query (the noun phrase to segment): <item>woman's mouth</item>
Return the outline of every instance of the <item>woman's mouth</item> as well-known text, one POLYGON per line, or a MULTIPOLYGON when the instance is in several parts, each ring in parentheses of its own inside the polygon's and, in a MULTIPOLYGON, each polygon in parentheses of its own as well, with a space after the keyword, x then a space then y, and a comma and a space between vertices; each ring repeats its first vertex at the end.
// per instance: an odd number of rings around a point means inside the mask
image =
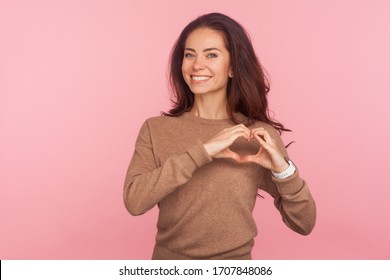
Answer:
POLYGON ((194 81, 206 81, 212 78, 210 77, 212 76, 191 76, 191 79, 194 81))

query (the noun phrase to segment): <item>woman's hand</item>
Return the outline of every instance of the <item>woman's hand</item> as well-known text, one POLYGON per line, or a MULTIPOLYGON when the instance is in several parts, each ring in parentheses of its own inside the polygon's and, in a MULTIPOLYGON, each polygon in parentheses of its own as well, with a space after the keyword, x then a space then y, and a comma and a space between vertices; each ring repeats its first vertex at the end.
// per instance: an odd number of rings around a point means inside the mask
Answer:
POLYGON ((258 164, 265 168, 278 173, 282 172, 287 169, 289 165, 285 159, 276 142, 270 135, 268 131, 262 127, 249 130, 245 125, 241 124, 223 130, 207 142, 204 146, 209 155, 213 158, 230 158, 235 160, 240 163, 251 162, 258 164), (230 150, 230 147, 238 137, 243 137, 249 141, 254 137, 260 144, 260 148, 257 154, 251 155, 247 155, 242 157, 236 153, 230 150))
POLYGON ((236 153, 230 150, 229 146, 230 147, 236 139, 240 137, 244 137, 245 139, 250 140, 251 138, 251 132, 244 124, 240 124, 223 130, 207 142, 204 146, 209 155, 213 158, 230 158, 235 160, 241 163, 241 157, 236 153))
POLYGON ((240 159, 241 162, 253 162, 258 164, 265 168, 270 169, 275 172, 280 173, 287 169, 289 166, 282 153, 278 147, 275 140, 271 137, 268 131, 262 127, 256 128, 251 131, 251 137, 257 139, 261 145, 258 153, 254 155, 249 155, 245 156, 240 159))

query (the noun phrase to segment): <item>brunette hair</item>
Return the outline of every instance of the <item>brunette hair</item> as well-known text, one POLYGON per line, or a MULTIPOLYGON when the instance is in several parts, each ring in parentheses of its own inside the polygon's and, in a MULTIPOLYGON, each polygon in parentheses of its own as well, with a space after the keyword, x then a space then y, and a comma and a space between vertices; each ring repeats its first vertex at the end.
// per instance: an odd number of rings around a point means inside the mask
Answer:
POLYGON ((239 123, 234 116, 234 112, 240 112, 253 122, 255 120, 259 120, 269 124, 276 128, 280 133, 283 131, 291 131, 280 123, 270 117, 268 107, 267 94, 270 89, 269 82, 257 57, 254 50, 249 36, 243 27, 237 22, 224 14, 218 13, 209 13, 201 16, 192 21, 183 29, 178 39, 172 49, 170 57, 169 76, 169 81, 173 96, 171 100, 173 103, 173 108, 167 113, 164 112, 163 115, 172 116, 179 116, 191 109, 194 103, 194 95, 184 80, 181 69, 183 60, 186 41, 191 32, 199 28, 208 28, 222 33, 225 41, 226 47, 230 55, 231 66, 234 77, 228 80, 227 91, 227 112, 230 119, 235 123, 239 123))

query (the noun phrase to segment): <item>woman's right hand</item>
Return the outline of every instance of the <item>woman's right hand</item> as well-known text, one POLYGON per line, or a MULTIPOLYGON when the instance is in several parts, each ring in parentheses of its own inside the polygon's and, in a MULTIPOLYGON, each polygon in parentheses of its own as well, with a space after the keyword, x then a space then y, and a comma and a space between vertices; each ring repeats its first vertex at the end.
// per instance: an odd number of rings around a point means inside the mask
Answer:
POLYGON ((238 154, 230 150, 229 148, 238 137, 243 137, 249 141, 251 137, 251 132, 244 124, 240 124, 223 130, 208 141, 204 145, 205 149, 212 158, 230 158, 240 162, 241 158, 238 154))

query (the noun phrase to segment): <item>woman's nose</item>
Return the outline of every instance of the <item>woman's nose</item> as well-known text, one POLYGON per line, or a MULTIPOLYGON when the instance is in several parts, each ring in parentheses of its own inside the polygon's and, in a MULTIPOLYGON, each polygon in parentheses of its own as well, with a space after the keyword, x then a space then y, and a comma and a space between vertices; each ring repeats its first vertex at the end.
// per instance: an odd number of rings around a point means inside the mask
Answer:
POLYGON ((205 66, 203 60, 201 58, 197 57, 194 61, 194 62, 193 66, 194 70, 201 70, 205 68, 205 66))

